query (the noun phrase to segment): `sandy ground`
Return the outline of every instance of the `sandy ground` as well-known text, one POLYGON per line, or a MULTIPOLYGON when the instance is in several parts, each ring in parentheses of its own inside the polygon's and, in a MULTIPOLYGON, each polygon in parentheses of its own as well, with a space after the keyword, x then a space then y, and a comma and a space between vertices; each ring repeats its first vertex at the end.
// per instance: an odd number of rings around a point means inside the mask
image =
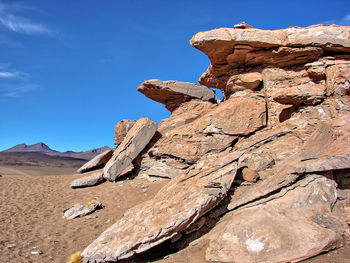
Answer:
MULTIPOLYGON (((95 239, 108 227, 121 217, 128 208, 153 197, 166 181, 152 183, 141 179, 126 180, 115 183, 108 182, 95 187, 73 190, 68 186, 71 181, 82 176, 74 174, 74 169, 70 168, 44 169, 46 168, 0 166, 0 187, 1 191, 0 198, 0 262, 7 263, 55 262, 60 263, 68 262, 71 254, 81 251, 95 239), (62 218, 62 212, 66 209, 78 202, 85 203, 96 198, 107 207, 90 215, 92 219, 82 218, 67 220, 62 218), (43 253, 38 255, 31 253, 39 251, 43 253)), ((207 244, 198 243, 194 245, 190 245, 178 253, 168 255, 163 259, 156 262, 170 263, 205 262, 204 255, 207 244)), ((350 262, 350 245, 306 261, 314 263, 343 263, 350 262)), ((148 260, 137 260, 133 262, 147 262, 148 260)))
MULTIPOLYGON (((69 261, 69 256, 77 251, 81 251, 95 239, 108 227, 121 217, 127 209, 154 196, 155 194, 165 182, 151 183, 147 181, 138 179, 121 181, 117 183, 105 183, 95 187, 74 190, 69 187, 69 183, 74 179, 83 175, 42 175, 46 172, 40 168, 36 176, 26 174, 34 171, 33 167, 21 167, 17 168, 11 167, 0 167, 0 187, 1 191, 0 200, 0 262, 6 263, 55 262, 60 263, 69 261), (97 197, 107 207, 94 213, 98 218, 94 219, 79 218, 71 220, 62 219, 62 211, 79 202, 86 203, 97 197), (41 255, 31 255, 37 251, 42 251, 41 255)), ((52 174, 52 170, 47 172, 52 174)))

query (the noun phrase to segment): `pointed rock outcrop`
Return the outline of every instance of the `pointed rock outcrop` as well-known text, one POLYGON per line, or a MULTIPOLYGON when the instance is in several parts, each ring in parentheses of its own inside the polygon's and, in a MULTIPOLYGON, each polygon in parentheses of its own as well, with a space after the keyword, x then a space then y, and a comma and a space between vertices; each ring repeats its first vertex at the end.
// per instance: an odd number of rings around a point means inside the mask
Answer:
POLYGON ((205 101, 211 101, 216 102, 216 96, 214 91, 209 89, 205 86, 199 85, 192 83, 171 80, 167 81, 163 81, 156 79, 147 80, 142 83, 137 90, 145 95, 149 98, 160 103, 164 104, 167 109, 172 112, 184 102, 188 101, 192 99, 199 99, 205 101))
POLYGON ((101 168, 109 161, 113 154, 113 150, 111 149, 108 150, 96 156, 92 159, 86 163, 76 171, 79 173, 82 173, 97 169, 101 168))
POLYGON ((114 152, 113 155, 106 165, 103 171, 104 176, 107 180, 114 181, 118 178, 123 171, 128 167, 137 156, 146 146, 150 141, 154 135, 157 129, 157 124, 149 118, 142 118, 137 121, 129 131, 121 143, 114 152))

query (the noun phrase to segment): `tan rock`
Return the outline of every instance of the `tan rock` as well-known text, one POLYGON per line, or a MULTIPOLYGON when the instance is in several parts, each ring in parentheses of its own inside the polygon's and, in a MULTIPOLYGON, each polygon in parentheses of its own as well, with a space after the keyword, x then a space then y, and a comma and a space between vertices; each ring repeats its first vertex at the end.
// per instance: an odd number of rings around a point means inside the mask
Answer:
POLYGON ((133 126, 136 122, 136 120, 122 120, 118 122, 115 127, 114 137, 115 143, 113 144, 117 145, 121 144, 121 143, 127 134, 128 132, 133 126))
POLYGON ((76 171, 79 173, 82 173, 97 169, 101 168, 109 161, 113 154, 113 150, 111 149, 108 150, 96 156, 92 159, 86 163, 76 171))
POLYGON ((78 179, 73 180, 70 184, 70 187, 74 189, 75 188, 79 188, 93 186, 103 183, 105 180, 103 177, 103 176, 102 172, 98 172, 87 176, 82 177, 78 179))
POLYGON ((337 106, 340 110, 344 110, 349 111, 350 109, 350 65, 349 60, 347 64, 343 64, 333 65, 326 68, 327 88, 327 95, 332 95, 336 98, 337 106))
POLYGON ((303 162, 300 168, 300 171, 308 172, 316 172, 333 170, 346 169, 350 168, 350 114, 346 114, 341 117, 324 122, 319 124, 317 128, 309 139, 305 143, 303 149, 301 158, 303 162))
POLYGON ((155 122, 148 118, 142 118, 137 121, 129 131, 121 144, 117 148, 114 152, 112 158, 108 162, 104 168, 103 172, 104 176, 107 180, 115 181, 120 175, 131 163, 137 156, 146 146, 150 141, 156 132, 157 126, 155 122))
POLYGON ((215 92, 204 86, 186 82, 176 81, 171 80, 167 81, 163 81, 156 79, 146 80, 139 86, 137 90, 144 94, 149 98, 155 101, 162 103, 169 111, 173 111, 183 103, 192 99, 199 99, 205 101, 211 101, 216 102, 216 97, 215 92))
POLYGON ((269 201, 250 208, 237 210, 226 215, 218 226, 206 238, 210 240, 206 253, 206 259, 211 262, 281 262, 297 262, 339 246, 343 240, 340 232, 325 225, 327 220, 333 220, 334 226, 340 223, 329 215, 333 204, 336 200, 336 186, 335 182, 321 176, 312 175, 286 190, 282 196, 278 194, 269 201))
POLYGON ((224 198, 231 185, 236 173, 237 165, 235 161, 242 154, 238 152, 230 152, 226 151, 219 154, 210 154, 205 156, 186 172, 176 177, 163 187, 153 199, 143 203, 127 211, 122 218, 109 228, 83 251, 84 262, 97 262, 116 261, 122 259, 131 257, 134 253, 140 253, 171 238, 190 226, 198 219, 212 209, 219 202, 224 198))
POLYGON ((247 169, 246 167, 242 169, 242 176, 243 180, 250 182, 256 182, 258 180, 259 176, 258 172, 255 170, 248 168, 247 169))
POLYGON ((239 23, 234 25, 234 28, 237 29, 243 29, 252 28, 254 27, 250 25, 243 21, 239 23))
POLYGON ((325 81, 321 80, 316 83, 313 79, 312 80, 304 69, 296 71, 277 68, 268 68, 262 72, 268 107, 269 117, 268 115, 269 122, 268 126, 274 126, 282 122, 287 118, 283 115, 286 109, 288 109, 284 104, 298 105, 303 104, 315 105, 321 103, 326 97, 326 90, 325 81))
POLYGON ((248 73, 236 75, 231 76, 227 83, 226 88, 226 94, 227 94, 247 89, 255 90, 260 84, 262 80, 262 76, 261 73, 257 72, 250 72, 248 73))
POLYGON ((211 110, 217 106, 216 104, 206 101, 195 99, 183 103, 171 113, 170 117, 161 121, 158 127, 158 132, 164 136, 169 131, 179 127, 183 125, 188 125, 192 122, 211 110))

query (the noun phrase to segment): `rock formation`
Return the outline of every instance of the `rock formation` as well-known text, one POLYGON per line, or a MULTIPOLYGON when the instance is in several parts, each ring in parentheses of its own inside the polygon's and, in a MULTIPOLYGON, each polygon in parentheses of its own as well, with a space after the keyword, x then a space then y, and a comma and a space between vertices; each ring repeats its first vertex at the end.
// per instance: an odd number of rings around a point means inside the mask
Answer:
POLYGON ((343 245, 350 237, 350 122, 350 27, 317 25, 304 28, 294 27, 278 30, 264 30, 256 29, 243 22, 232 28, 222 28, 196 34, 191 40, 191 44, 208 55, 211 65, 199 80, 202 86, 174 81, 149 80, 144 82, 138 89, 148 97, 165 105, 172 115, 157 126, 150 120, 142 119, 135 123, 117 149, 104 170, 105 178, 114 181, 129 164, 133 163, 135 175, 155 180, 164 179, 170 180, 154 198, 131 209, 83 251, 83 262, 115 262, 143 252, 167 240, 171 240, 174 246, 181 247, 187 242, 201 243, 206 260, 212 262, 296 262, 343 245), (222 89, 225 99, 218 103, 209 88, 222 89))

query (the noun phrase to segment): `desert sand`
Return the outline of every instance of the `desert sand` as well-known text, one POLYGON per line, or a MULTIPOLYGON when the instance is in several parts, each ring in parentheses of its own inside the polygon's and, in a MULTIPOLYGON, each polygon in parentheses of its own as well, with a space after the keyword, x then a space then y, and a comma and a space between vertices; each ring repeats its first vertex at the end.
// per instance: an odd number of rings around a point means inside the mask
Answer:
MULTIPOLYGON (((75 168, 53 168, 18 166, 0 166, 0 187, 1 191, 0 200, 0 262, 16 263, 53 262, 61 263, 68 262, 71 254, 82 250, 94 240, 108 227, 121 217, 127 209, 153 197, 157 192, 167 181, 150 182, 142 179, 123 179, 115 183, 108 182, 95 187, 73 190, 68 186, 71 181, 84 175, 75 174, 75 168), (96 198, 107 207, 86 217, 67 220, 62 218, 63 211, 78 202, 86 203, 96 198)), ((204 257, 206 244, 190 245, 182 251, 168 255, 156 261, 169 263, 178 262, 182 263, 189 262, 205 262, 204 257)), ((349 262, 350 254, 349 246, 320 256, 307 261, 316 263, 343 262, 349 262)), ((159 247, 142 257, 134 258, 131 262, 147 262, 158 259, 149 253, 165 255, 164 251, 159 252, 159 247)))
POLYGON ((49 169, 30 167, 0 167, 0 187, 1 191, 0 200, 0 219, 1 223, 0 230, 0 262, 68 262, 71 254, 82 250, 88 245, 109 226, 122 216, 125 210, 153 196, 165 182, 159 182, 151 183, 147 181, 138 179, 121 181, 116 183, 105 183, 95 187, 73 190, 68 186, 71 181, 82 176, 74 173, 74 169, 62 168, 49 169), (97 199, 104 204, 105 208, 96 212, 89 217, 68 220, 62 218, 63 211, 78 202, 87 203, 93 199, 97 199), (31 254, 39 251, 43 254, 31 254), (52 175, 53 172, 62 174, 52 175))

